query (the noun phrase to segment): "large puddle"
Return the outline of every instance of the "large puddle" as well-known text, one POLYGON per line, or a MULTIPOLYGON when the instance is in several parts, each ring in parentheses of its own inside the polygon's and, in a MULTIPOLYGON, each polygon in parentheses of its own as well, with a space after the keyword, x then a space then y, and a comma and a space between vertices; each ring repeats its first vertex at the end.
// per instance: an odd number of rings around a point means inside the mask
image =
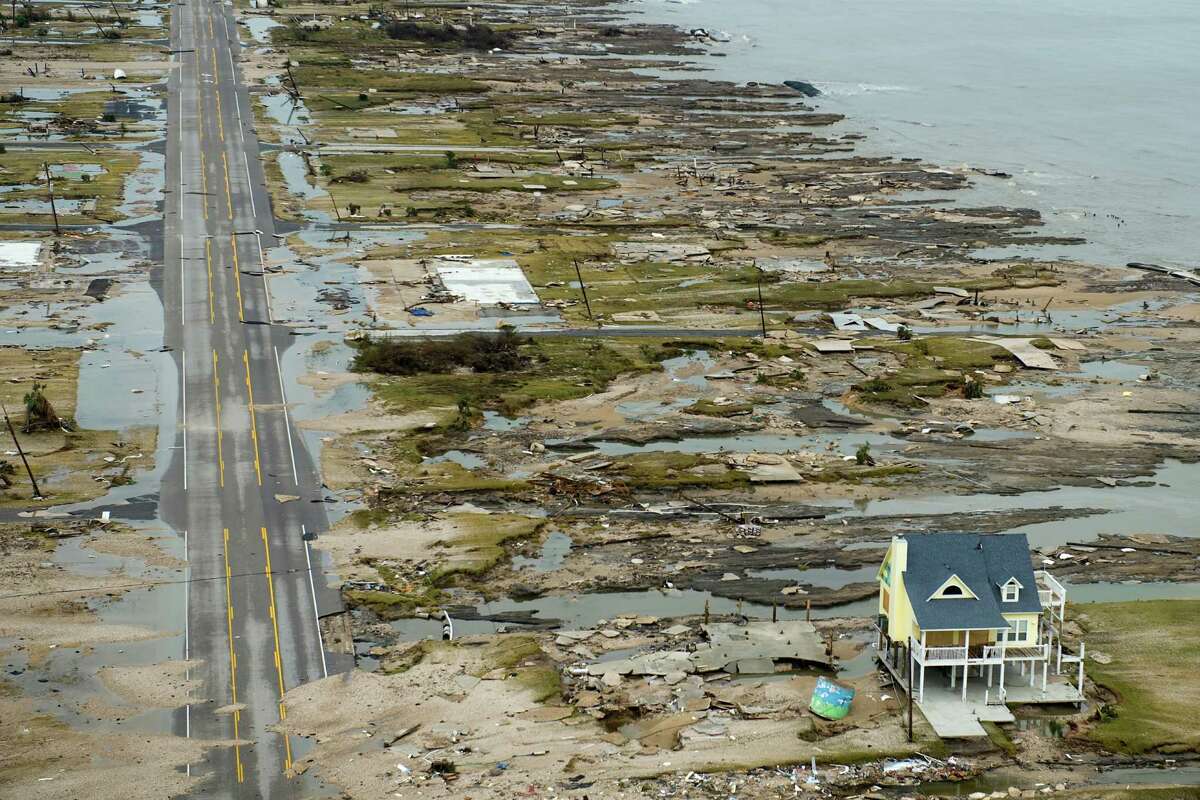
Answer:
POLYGON ((853 526, 855 518, 890 515, 912 515, 963 514, 983 511, 1062 508, 1108 508, 1108 513, 1087 517, 1032 524, 1013 529, 1026 534, 1033 548, 1060 546, 1072 541, 1087 542, 1102 534, 1165 533, 1186 536, 1200 536, 1200 497, 1194 489, 1200 482, 1200 465, 1168 461, 1147 482, 1151 484, 1093 488, 1068 486, 1049 491, 1014 495, 982 494, 969 495, 941 494, 862 502, 852 505, 840 504, 832 508, 834 514, 853 526))

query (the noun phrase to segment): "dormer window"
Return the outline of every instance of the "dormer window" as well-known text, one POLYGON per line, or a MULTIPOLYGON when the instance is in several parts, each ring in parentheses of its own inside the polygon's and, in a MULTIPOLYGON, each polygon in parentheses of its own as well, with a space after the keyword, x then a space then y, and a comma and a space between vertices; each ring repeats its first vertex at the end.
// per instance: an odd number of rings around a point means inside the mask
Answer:
POLYGON ((930 599, 977 599, 976 595, 970 589, 957 575, 952 575, 931 595, 930 599))
POLYGON ((1014 578, 1012 578, 1001 587, 1002 601, 1006 603, 1013 603, 1018 601, 1022 585, 1014 578))

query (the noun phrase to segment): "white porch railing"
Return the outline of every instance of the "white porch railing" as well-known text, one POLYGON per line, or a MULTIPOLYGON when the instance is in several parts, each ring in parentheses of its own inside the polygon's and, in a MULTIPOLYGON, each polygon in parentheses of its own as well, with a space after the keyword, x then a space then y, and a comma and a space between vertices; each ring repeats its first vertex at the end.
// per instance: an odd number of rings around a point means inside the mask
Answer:
POLYGON ((1060 607, 1066 604, 1066 587, 1045 570, 1037 570, 1034 575, 1038 585, 1039 599, 1043 608, 1060 607))
POLYGON ((928 666, 937 665, 962 664, 967 662, 968 653, 966 646, 932 647, 923 647, 919 644, 914 643, 913 652, 917 661, 928 666))
POLYGON ((999 664, 1003 661, 1040 661, 1049 660, 1051 656, 1051 647, 1045 643, 1034 645, 984 645, 969 652, 965 646, 922 647, 918 642, 913 644, 913 654, 917 662, 926 666, 999 664))

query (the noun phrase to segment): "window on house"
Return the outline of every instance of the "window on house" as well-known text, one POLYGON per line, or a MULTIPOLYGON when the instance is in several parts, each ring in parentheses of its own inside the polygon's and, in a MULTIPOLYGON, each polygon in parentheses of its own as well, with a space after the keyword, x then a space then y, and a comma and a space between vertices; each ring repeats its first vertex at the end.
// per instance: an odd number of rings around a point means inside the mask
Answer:
POLYGON ((1017 602, 1019 598, 1020 585, 1014 581, 1010 581, 1002 587, 1002 598, 1004 602, 1017 602))
POLYGON ((1001 631, 1001 639, 1010 643, 1017 643, 1026 642, 1029 637, 1029 619, 1009 620, 1010 627, 1005 631, 1001 631))
POLYGON ((940 595, 944 597, 961 597, 964 593, 960 586, 953 584, 949 584, 942 589, 940 595))

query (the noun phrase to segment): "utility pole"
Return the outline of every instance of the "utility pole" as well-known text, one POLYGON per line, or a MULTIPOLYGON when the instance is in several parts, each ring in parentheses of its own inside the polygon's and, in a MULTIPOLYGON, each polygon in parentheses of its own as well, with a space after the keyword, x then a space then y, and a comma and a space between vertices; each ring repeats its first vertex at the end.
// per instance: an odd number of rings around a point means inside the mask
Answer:
POLYGON ((762 293, 762 272, 761 268, 757 268, 757 284, 758 306, 760 314, 760 320, 763 340, 767 339, 767 331, 765 318, 764 303, 762 293))
POLYGON ((47 161, 43 162, 43 166, 46 180, 49 199, 50 204, 54 220, 55 236, 61 235, 56 209, 51 178, 47 161))
POLYGON ((909 742, 913 742, 913 710, 914 698, 913 675, 912 664, 913 660, 911 648, 912 648, 912 640, 910 636, 908 643, 908 647, 906 653, 906 674, 907 706, 907 738, 909 742))
POLYGON ((33 474, 25 453, 18 439, 5 405, 0 404, 0 409, 2 409, 7 427, 22 461, 26 469, 33 488, 33 499, 42 499, 40 491, 33 474))
POLYGON ((590 320, 594 319, 586 290, 586 286, 582 277, 579 265, 578 260, 573 258, 574 267, 576 272, 585 306, 590 320))

